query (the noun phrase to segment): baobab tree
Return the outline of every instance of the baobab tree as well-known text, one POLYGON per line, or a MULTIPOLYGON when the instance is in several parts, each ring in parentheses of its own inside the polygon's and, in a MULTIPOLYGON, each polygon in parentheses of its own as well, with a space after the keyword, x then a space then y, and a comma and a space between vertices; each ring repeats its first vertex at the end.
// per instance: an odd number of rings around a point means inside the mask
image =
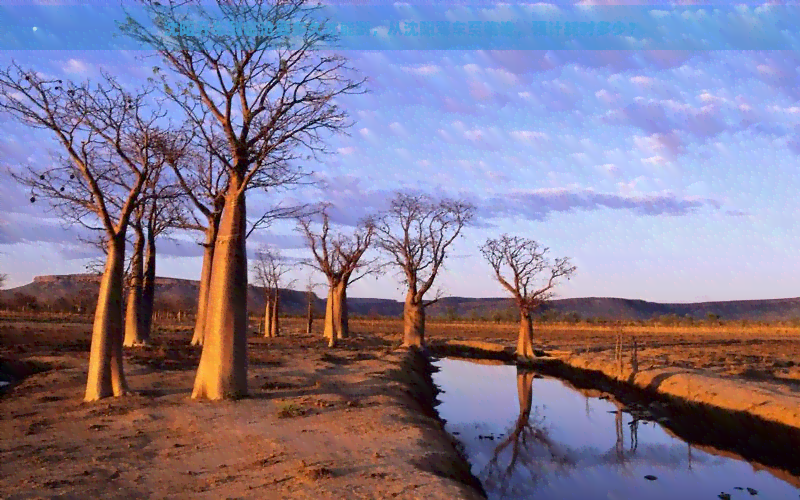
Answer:
POLYGON ((329 207, 325 206, 321 211, 321 229, 316 233, 312 228, 311 218, 298 218, 298 229, 305 238, 314 258, 306 264, 325 275, 328 282, 328 289, 324 327, 324 335, 328 340, 330 348, 335 346, 338 340, 348 337, 347 287, 352 283, 375 271, 374 265, 377 260, 362 261, 363 256, 370 246, 374 233, 374 222, 370 219, 362 220, 351 236, 340 232, 330 234, 330 224, 329 207))
MULTIPOLYGON (((185 218, 183 207, 182 193, 176 187, 171 179, 164 175, 164 148, 156 144, 163 143, 169 133, 162 131, 161 135, 151 138, 154 145, 152 149, 156 152, 150 176, 143 189, 142 200, 137 205, 130 222, 135 237, 131 243, 132 249, 125 273, 127 280, 127 300, 126 304, 123 347, 133 347, 146 345, 150 338, 154 305, 156 266, 156 239, 169 228, 179 227, 185 218)), ((78 240, 107 254, 107 248, 102 228, 95 228, 94 234, 89 237, 77 236, 78 240)), ((104 257, 87 263, 87 270, 96 274, 102 274, 104 257)))
POLYGON ((315 49, 337 42, 338 35, 313 18, 305 0, 233 2, 218 0, 211 5, 191 3, 191 14, 201 20, 214 19, 217 26, 226 26, 223 30, 183 30, 179 27, 187 21, 185 3, 179 0, 141 0, 141 4, 154 23, 141 23, 129 14, 122 31, 157 52, 170 71, 160 73, 169 97, 185 112, 191 124, 206 141, 228 174, 223 211, 214 251, 203 349, 192 396, 198 399, 226 399, 247 395, 247 324, 246 191, 250 185, 264 180, 268 184, 286 166, 301 158, 304 151, 316 155, 327 150, 320 132, 345 132, 347 115, 335 102, 340 96, 358 92, 364 80, 355 81, 346 77, 345 58, 315 49), (284 34, 266 27, 290 24, 298 29, 291 40, 284 34), (224 147, 218 150, 211 138, 224 136, 224 147))
POLYGON ((135 236, 128 276, 128 295, 125 316, 125 330, 123 342, 123 346, 129 347, 146 345, 147 339, 143 338, 143 312, 142 291, 144 275, 144 260, 145 236, 143 227, 144 205, 139 204, 131 221, 131 226, 134 230, 135 236))
MULTIPOLYGON (((186 216, 184 208, 185 198, 165 169, 164 144, 155 148, 159 156, 159 160, 145 187, 146 199, 138 207, 131 225, 136 235, 130 263, 130 285, 126 315, 124 346, 129 347, 146 345, 150 339, 154 307, 157 246, 157 238, 172 228, 183 226, 186 216)), ((153 141, 164 143, 167 139, 166 133, 153 141)))
POLYGON ((512 294, 520 313, 520 326, 516 354, 519 361, 525 362, 534 359, 532 312, 553 296, 553 290, 562 278, 568 280, 575 274, 576 267, 571 264, 569 258, 557 258, 551 263, 547 256, 549 249, 542 247, 534 240, 515 236, 503 235, 499 238, 487 240, 481 247, 481 252, 492 268, 497 281, 512 294))
POLYGON ((392 201, 388 210, 376 219, 376 244, 388 257, 387 264, 398 267, 407 287, 404 309, 404 346, 424 346, 425 309, 440 300, 440 289, 432 300, 425 300, 425 294, 431 289, 438 274, 442 268, 449 249, 464 228, 474 218, 474 207, 467 202, 444 199, 437 201, 427 195, 419 194, 398 193, 392 201))
MULTIPOLYGON (((257 251, 253 269, 256 282, 264 288, 266 301, 265 312, 264 331, 265 337, 278 337, 280 333, 280 289, 284 284, 284 277, 291 269, 282 262, 281 257, 274 249, 267 247, 257 251)), ((290 287, 295 280, 285 285, 290 287)))
MULTIPOLYGON (((124 316, 123 346, 128 347, 145 345, 142 332, 144 319, 143 289, 145 237, 142 227, 143 204, 138 204, 133 214, 129 226, 133 228, 134 238, 128 242, 132 246, 123 275, 125 280, 124 288, 127 292, 123 292, 126 297, 124 316)), ((86 264, 85 268, 91 274, 102 276, 108 253, 107 248, 106 235, 102 228, 96 228, 89 236, 77 235, 76 239, 89 247, 93 247, 103 253, 102 257, 95 258, 86 264)))
POLYGON ((213 153, 225 148, 220 138, 214 139, 215 145, 209 146, 207 141, 195 141, 195 136, 188 134, 172 136, 172 142, 168 147, 167 162, 173 171, 193 210, 189 210, 192 220, 187 222, 180 228, 202 231, 205 237, 200 244, 203 248, 203 255, 194 332, 191 345, 202 345, 207 321, 208 303, 214 253, 227 190, 228 174, 225 167, 213 153))
POLYGON ((150 199, 146 203, 145 218, 146 244, 144 258, 144 271, 142 285, 142 337, 145 341, 149 341, 152 331, 152 323, 154 311, 157 253, 157 239, 169 231, 183 227, 187 218, 186 198, 176 185, 173 178, 169 177, 162 182, 158 182, 166 175, 163 167, 156 172, 153 183, 155 187, 151 193, 150 199))
POLYGON ((13 63, 10 67, 0 70, 0 109, 25 125, 52 132, 62 152, 61 158, 53 166, 29 167, 23 172, 14 172, 11 176, 32 190, 31 202, 43 197, 63 217, 92 229, 102 228, 106 245, 106 261, 94 320, 85 400, 91 401, 111 396, 120 396, 128 392, 122 360, 123 294, 126 236, 132 214, 142 199, 143 188, 154 166, 153 138, 160 134, 156 125, 165 115, 151 99, 152 87, 129 92, 107 73, 102 73, 102 83, 94 85, 52 79, 13 63))

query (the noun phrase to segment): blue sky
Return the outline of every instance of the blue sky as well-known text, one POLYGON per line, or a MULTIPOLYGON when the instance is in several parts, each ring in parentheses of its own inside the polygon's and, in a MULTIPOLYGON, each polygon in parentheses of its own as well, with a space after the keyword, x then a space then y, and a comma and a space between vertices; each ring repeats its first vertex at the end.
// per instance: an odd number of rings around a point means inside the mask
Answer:
MULTIPOLYGON (((797 73, 800 55, 794 51, 493 50, 351 50, 344 53, 369 81, 370 94, 340 100, 356 122, 348 137, 335 137, 330 143, 335 154, 311 166, 328 187, 291 196, 329 200, 337 206, 337 220, 345 225, 382 206, 388 192, 405 187, 470 199, 478 206, 480 226, 469 228, 454 250, 439 281, 446 295, 481 297, 503 295, 476 248, 488 237, 506 232, 536 239, 552 249, 553 256, 571 256, 578 267, 576 278, 558 289, 560 297, 609 296, 675 302, 796 297, 800 265, 793 250, 800 247, 798 220, 800 177, 796 164, 800 148, 800 89, 797 73)), ((9 274, 9 287, 24 284, 36 275, 81 272, 89 251, 75 242, 73 233, 27 202, 28 195, 5 176, 0 185, 0 271, 9 274)), ((2 51, 0 65, 12 59, 45 72, 81 79, 96 77, 101 66, 131 81, 148 77, 157 59, 142 59, 143 51, 2 51)), ((162 241, 159 275, 196 279, 200 271, 199 235, 174 235, 174 241, 162 241)), ((4 165, 14 168, 28 161, 43 161, 36 136, 4 117, 0 121, 0 148, 4 165)), ((250 246, 269 243, 283 248, 287 256, 307 256, 291 224, 278 224, 253 236, 250 246)), ((401 299, 402 292, 393 275, 354 282, 350 295, 401 299)), ((252 211, 270 201, 254 200, 252 211)))

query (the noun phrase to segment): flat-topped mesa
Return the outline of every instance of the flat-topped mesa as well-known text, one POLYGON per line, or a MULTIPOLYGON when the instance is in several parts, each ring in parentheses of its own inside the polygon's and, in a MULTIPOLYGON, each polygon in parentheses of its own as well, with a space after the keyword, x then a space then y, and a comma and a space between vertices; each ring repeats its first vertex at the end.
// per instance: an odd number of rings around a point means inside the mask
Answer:
POLYGON ((32 279, 34 283, 47 283, 70 282, 99 282, 101 278, 101 275, 89 274, 68 274, 66 275, 48 275, 36 276, 32 279))
MULTIPOLYGON (((100 281, 101 276, 93 274, 68 274, 64 275, 48 275, 36 276, 32 279, 34 283, 86 282, 97 283, 100 281)), ((170 285, 193 284, 198 282, 196 280, 192 280, 164 277, 156 277, 156 283, 160 285, 170 285)))

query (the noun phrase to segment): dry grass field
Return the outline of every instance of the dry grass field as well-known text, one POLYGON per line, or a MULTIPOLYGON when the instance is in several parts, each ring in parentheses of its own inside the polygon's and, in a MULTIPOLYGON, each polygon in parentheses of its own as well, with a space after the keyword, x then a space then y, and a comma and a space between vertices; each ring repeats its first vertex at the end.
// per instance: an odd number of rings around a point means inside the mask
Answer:
MULTIPOLYGON (((707 371, 720 375, 772 381, 793 387, 800 384, 800 327, 751 325, 677 326, 611 326, 551 323, 535 325, 536 341, 542 349, 606 354, 613 353, 617 342, 621 340, 623 351, 629 352, 636 342, 638 360, 640 368, 678 367, 707 371)), ((0 313, 0 355, 16 356, 44 352, 55 354, 60 350, 80 351, 89 349, 89 317, 76 315, 0 313)), ((510 323, 478 322, 449 322, 428 320, 427 339, 482 340, 514 346, 518 325, 510 323)), ((399 344, 403 323, 398 319, 350 319, 351 331, 357 334, 375 335, 399 344)), ((180 322, 172 318, 157 320, 157 327, 164 331, 181 331, 191 328, 190 318, 180 322)), ((289 333, 304 331, 306 320, 299 318, 284 318, 281 326, 289 333)), ((321 335, 322 320, 315 320, 314 331, 321 335)), ((251 323, 253 330, 259 329, 258 320, 254 318, 251 323)))

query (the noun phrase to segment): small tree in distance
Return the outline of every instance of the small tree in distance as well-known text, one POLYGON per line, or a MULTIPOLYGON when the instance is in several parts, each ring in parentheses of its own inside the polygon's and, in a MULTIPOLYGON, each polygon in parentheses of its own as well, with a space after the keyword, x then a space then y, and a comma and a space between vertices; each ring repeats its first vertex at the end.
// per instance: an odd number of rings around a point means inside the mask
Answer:
MULTIPOLYGON (((265 289, 265 296, 266 300, 264 330, 265 337, 278 337, 280 332, 279 316, 280 310, 280 288, 283 283, 283 277, 291 270, 281 260, 280 256, 274 249, 266 247, 257 252, 254 267, 254 271, 256 282, 265 289)), ((287 286, 291 286, 295 281, 291 281, 287 286)))
POLYGON ((7 275, 5 274, 0 274, 0 289, 2 289, 5 285, 7 279, 7 275))
POLYGON ((313 277, 309 275, 306 287, 307 308, 306 323, 306 334, 309 335, 312 333, 313 321, 315 312, 314 303, 316 296, 314 290, 320 284, 313 281, 313 277))
POLYGON ((351 236, 342 233, 330 234, 330 219, 327 206, 321 210, 322 226, 320 232, 314 232, 309 218, 298 218, 298 228, 305 238, 314 258, 307 264, 326 276, 329 287, 324 324, 324 334, 329 342, 329 347, 334 347, 339 339, 348 338, 349 330, 346 297, 347 287, 353 282, 373 272, 375 260, 362 261, 363 256, 370 246, 374 233, 374 223, 370 218, 362 221, 351 236))
POLYGON ((503 235, 497 239, 489 239, 481 247, 482 253, 491 266, 499 283, 513 295, 520 312, 520 328, 517 345, 517 358, 521 361, 534 359, 533 342, 532 311, 553 296, 553 289, 562 278, 569 280, 577 269, 571 265, 569 258, 557 258, 551 263, 547 258, 548 248, 542 248, 535 240, 514 236, 503 235))

